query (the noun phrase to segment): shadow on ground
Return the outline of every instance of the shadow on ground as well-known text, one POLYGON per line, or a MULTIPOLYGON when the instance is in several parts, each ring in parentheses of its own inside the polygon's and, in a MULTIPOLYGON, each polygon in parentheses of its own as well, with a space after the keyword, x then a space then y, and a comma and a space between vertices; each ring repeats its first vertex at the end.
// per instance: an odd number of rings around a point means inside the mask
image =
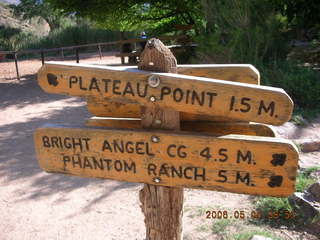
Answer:
MULTIPOLYGON (((34 149, 33 138, 33 134, 36 128, 48 123, 80 125, 91 115, 87 111, 84 100, 80 98, 71 98, 67 96, 48 94, 41 90, 36 81, 35 75, 26 75, 21 82, 0 83, 0 176, 5 179, 3 182, 7 185, 14 184, 18 184, 22 182, 30 182, 30 188, 21 191, 15 194, 19 196, 17 201, 22 201, 42 198, 51 195, 61 193, 69 193, 80 188, 89 188, 94 185, 103 185, 103 191, 88 203, 84 210, 89 210, 92 205, 108 197, 112 192, 120 189, 133 187, 139 185, 131 183, 97 179, 82 178, 56 174, 43 174, 43 171, 39 168, 34 149), (55 101, 62 101, 63 106, 59 108, 46 109, 45 114, 39 114, 34 118, 32 114, 37 108, 41 104, 46 106, 55 101), (28 114, 32 115, 28 119, 28 114)), ((60 201, 66 201, 62 194, 60 201)))

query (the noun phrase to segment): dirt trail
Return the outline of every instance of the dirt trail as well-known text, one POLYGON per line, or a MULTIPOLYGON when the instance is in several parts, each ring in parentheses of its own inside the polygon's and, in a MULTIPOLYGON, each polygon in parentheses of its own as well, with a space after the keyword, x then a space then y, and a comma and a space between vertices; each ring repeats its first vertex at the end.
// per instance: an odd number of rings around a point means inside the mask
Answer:
MULTIPOLYGON (((39 168, 34 151, 33 140, 33 133, 35 129, 46 123, 75 124, 82 124, 90 115, 86 109, 84 100, 80 98, 69 97, 44 93, 37 85, 34 74, 41 65, 40 61, 23 61, 19 63, 22 77, 20 82, 14 79, 14 67, 12 72, 11 63, 0 63, 0 211, 0 239, 31 239, 35 240, 42 239, 144 239, 145 234, 143 218, 139 205, 138 195, 141 185, 132 183, 95 179, 90 179, 45 173, 39 168)), ((194 207, 205 208, 209 206, 213 210, 220 208, 236 210, 250 209, 250 196, 245 195, 185 189, 185 204, 186 208, 194 207)), ((205 220, 205 214, 194 217, 184 217, 186 239, 201 239, 206 236, 195 231, 195 228, 205 220)), ((103 64, 119 63, 119 58, 107 57, 101 60, 96 57, 79 61, 82 62, 99 62, 103 64)), ((309 131, 306 127, 307 134, 319 131, 319 124, 315 128, 309 131)), ((317 153, 315 163, 319 164, 319 157, 317 153)), ((214 239, 209 234, 205 239, 214 239)), ((186 216, 191 215, 186 211, 186 216)))

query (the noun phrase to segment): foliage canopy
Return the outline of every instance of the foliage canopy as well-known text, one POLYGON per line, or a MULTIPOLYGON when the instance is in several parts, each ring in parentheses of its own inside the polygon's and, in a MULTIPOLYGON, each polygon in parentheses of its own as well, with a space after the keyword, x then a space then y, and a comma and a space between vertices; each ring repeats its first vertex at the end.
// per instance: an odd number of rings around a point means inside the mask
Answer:
POLYGON ((128 31, 138 29, 145 29, 166 27, 178 24, 198 25, 199 22, 202 21, 202 15, 200 0, 193 1, 187 0, 151 0, 147 1, 143 0, 93 0, 89 1, 73 0, 66 1, 52 0, 47 0, 55 7, 62 9, 68 13, 74 13, 78 16, 84 17, 88 17, 92 20, 96 21, 101 25, 109 29, 115 30, 128 31))
POLYGON ((24 19, 30 19, 33 17, 39 16, 46 20, 46 22, 49 24, 51 31, 60 27, 63 16, 63 12, 61 10, 53 8, 51 4, 48 1, 44 0, 20 0, 20 3, 17 5, 10 5, 10 7, 14 10, 14 14, 17 16, 21 17, 24 19))
POLYGON ((282 13, 282 15, 287 17, 287 21, 289 25, 300 28, 308 29, 316 26, 320 24, 320 16, 319 12, 320 8, 320 1, 318 0, 273 0, 274 7, 282 13))

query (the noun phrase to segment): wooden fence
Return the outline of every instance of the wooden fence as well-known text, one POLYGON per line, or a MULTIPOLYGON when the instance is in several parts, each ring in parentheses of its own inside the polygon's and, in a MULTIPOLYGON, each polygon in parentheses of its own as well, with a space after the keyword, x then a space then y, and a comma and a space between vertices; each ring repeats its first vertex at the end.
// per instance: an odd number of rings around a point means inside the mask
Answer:
MULTIPOLYGON (((135 38, 133 39, 121 40, 115 41, 96 43, 71 46, 57 48, 43 49, 33 49, 14 51, 0 51, 0 56, 13 55, 14 57, 17 78, 20 82, 19 68, 18 61, 18 55, 25 54, 35 53, 40 54, 41 58, 42 64, 44 64, 45 58, 45 54, 49 52, 60 52, 63 60, 64 58, 64 52, 68 50, 70 51, 71 50, 75 51, 76 61, 78 64, 80 60, 79 55, 79 49, 83 48, 92 47, 96 47, 100 57, 100 59, 102 58, 102 54, 101 47, 103 46, 118 45, 121 53, 122 46, 123 44, 132 43, 137 43, 146 41, 151 38, 143 39, 139 38, 135 38)), ((177 35, 175 36, 164 36, 158 37, 160 40, 165 41, 174 40, 185 39, 189 38, 185 35, 177 35)), ((122 60, 122 64, 123 62, 123 56, 121 56, 122 60)))

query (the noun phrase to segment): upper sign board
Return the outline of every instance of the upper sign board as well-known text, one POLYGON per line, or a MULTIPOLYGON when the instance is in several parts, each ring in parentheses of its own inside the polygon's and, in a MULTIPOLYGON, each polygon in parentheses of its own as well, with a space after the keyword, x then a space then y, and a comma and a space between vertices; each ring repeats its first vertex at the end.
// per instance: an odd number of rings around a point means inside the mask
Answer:
POLYGON ((255 84, 260 84, 260 75, 258 70, 253 66, 249 64, 194 64, 192 65, 189 64, 185 65, 177 65, 177 70, 178 74, 188 75, 202 77, 218 79, 236 82, 255 84))
POLYGON ((79 64, 69 64, 47 63, 39 70, 38 77, 38 81, 43 90, 50 93, 63 94, 98 98, 108 101, 123 103, 135 103, 144 106, 157 106, 161 108, 170 108, 177 111, 201 115, 205 115, 223 117, 234 120, 247 121, 251 121, 276 125, 280 125, 288 121, 291 117, 293 106, 293 102, 283 89, 213 79, 169 73, 154 73, 136 70, 118 70, 114 68, 79 64))
POLYGON ((290 141, 274 138, 231 135, 221 137, 205 136, 191 134, 135 130, 80 128, 67 128, 56 126, 58 127, 45 127, 37 129, 34 136, 35 140, 35 146, 40 165, 46 171, 86 177, 106 178, 131 182, 137 182, 167 186, 184 187, 241 193, 258 195, 287 196, 294 192, 294 187, 298 158, 296 147, 290 141))

